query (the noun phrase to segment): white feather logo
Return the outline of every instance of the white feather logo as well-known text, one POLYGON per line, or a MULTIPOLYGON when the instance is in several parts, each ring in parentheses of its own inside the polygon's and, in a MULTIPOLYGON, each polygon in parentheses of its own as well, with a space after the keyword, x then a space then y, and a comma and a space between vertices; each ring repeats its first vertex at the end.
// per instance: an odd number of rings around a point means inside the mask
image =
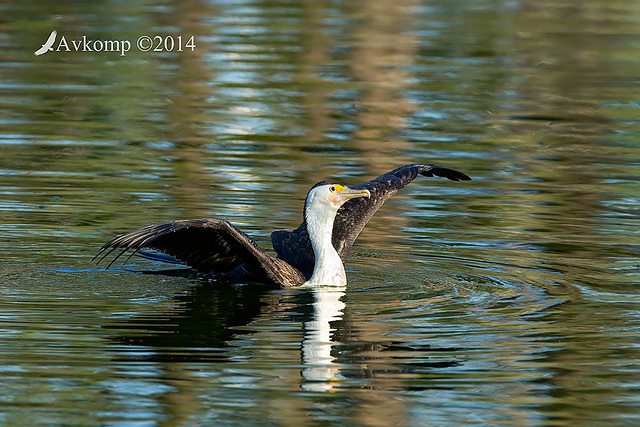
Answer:
POLYGON ((42 46, 41 48, 34 52, 34 55, 38 56, 43 54, 49 51, 53 51, 53 47, 52 47, 54 43, 56 38, 57 32, 56 30, 53 30, 50 34, 47 40, 42 46))

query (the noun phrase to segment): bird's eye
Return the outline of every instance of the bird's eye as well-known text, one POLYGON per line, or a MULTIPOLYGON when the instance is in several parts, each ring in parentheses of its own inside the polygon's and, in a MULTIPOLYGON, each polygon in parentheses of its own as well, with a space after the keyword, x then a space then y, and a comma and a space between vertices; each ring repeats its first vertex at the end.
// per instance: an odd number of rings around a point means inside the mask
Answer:
POLYGON ((330 189, 331 192, 335 192, 336 191, 336 187, 335 186, 331 186, 330 189))

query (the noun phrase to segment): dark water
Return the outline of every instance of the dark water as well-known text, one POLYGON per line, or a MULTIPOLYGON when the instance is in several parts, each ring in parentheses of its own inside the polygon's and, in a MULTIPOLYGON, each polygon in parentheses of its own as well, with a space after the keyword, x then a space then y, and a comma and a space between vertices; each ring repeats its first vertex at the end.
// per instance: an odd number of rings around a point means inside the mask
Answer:
POLYGON ((0 423, 4 425, 572 425, 633 425, 640 422, 639 168, 640 164, 640 9, 635 2, 417 1, 247 1, 16 3, 1 4, 0 133, 0 423), (312 184, 327 177, 355 184, 411 162, 430 162, 465 171, 475 180, 463 183, 421 178, 388 202, 361 234, 348 265, 347 289, 275 290, 251 286, 220 286, 195 278, 146 275, 135 271, 157 267, 141 259, 107 271, 90 262, 98 247, 117 234, 147 224, 181 218, 218 217, 232 221, 267 248, 270 231, 299 225, 304 196, 312 184), (63 35, 70 48, 85 35, 91 40, 130 40, 130 52, 68 52, 58 44, 63 35), (141 52, 134 43, 142 35, 190 39, 196 48, 169 52, 141 52), (56 51, 34 56, 53 29, 58 31, 56 51))

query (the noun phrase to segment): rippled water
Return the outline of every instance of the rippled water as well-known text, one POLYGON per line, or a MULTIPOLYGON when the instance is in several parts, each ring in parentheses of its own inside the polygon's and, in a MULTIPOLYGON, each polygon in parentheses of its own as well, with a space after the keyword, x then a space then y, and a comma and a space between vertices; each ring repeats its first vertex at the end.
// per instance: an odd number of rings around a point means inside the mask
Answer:
POLYGON ((249 1, 53 4, 37 2, 0 5, 4 19, 1 27, 0 110, 0 422, 4 425, 237 425, 633 425, 640 421, 639 316, 639 208, 640 8, 633 2, 589 1, 578 4, 470 1, 267 2, 249 1), (229 219, 267 248, 271 230, 297 228, 306 191, 317 181, 330 178, 356 184, 411 162, 429 162, 462 170, 474 178, 470 183, 420 178, 385 204, 360 236, 347 266, 349 283, 346 289, 274 290, 253 285, 221 286, 197 278, 140 273, 159 266, 137 258, 106 271, 90 262, 97 249, 113 236, 147 224, 182 218, 215 217, 229 219), (141 36, 194 36, 196 49, 179 52, 52 52, 34 56, 54 28, 69 40, 136 40, 141 36))

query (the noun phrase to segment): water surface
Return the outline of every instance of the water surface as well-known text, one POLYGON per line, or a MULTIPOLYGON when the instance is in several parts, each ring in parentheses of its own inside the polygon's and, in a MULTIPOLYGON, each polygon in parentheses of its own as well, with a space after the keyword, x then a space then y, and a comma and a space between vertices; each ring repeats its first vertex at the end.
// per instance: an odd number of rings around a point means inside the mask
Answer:
POLYGON ((23 3, 2 5, 2 67, 0 71, 0 360, 0 422, 6 425, 250 425, 438 425, 629 425, 639 423, 639 256, 638 211, 640 80, 640 10, 634 2, 588 1, 577 5, 554 2, 416 1, 294 2, 241 1, 76 4, 23 3), (276 290, 249 284, 222 286, 202 279, 139 273, 159 266, 137 258, 109 270, 90 262, 98 247, 116 235, 147 224, 182 218, 217 217, 230 220, 268 249, 271 230, 297 228, 307 188, 327 177, 354 185, 413 161, 458 168, 474 178, 470 183, 420 178, 388 202, 369 223, 352 250, 346 289, 276 290), (69 39, 132 40, 144 35, 195 37, 196 49, 179 52, 54 52, 33 56, 54 28, 69 39))

